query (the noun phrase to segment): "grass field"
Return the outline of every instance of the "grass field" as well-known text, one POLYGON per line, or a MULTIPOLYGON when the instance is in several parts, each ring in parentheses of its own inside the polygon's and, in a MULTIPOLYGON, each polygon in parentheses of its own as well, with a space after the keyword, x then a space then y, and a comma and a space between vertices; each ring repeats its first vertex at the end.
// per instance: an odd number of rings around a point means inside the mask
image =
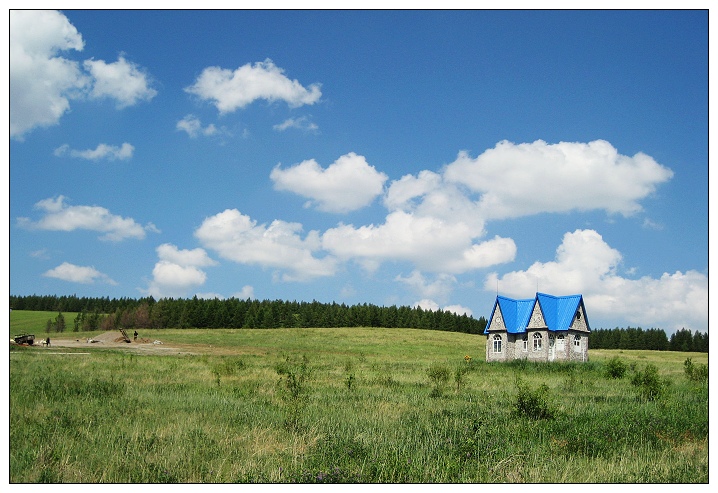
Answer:
MULTIPOLYGON (((48 320, 55 320, 59 312, 47 311, 37 311, 13 310, 10 316, 10 336, 22 333, 30 333, 45 332, 46 326, 48 320)), ((63 312, 63 317, 65 318, 66 328, 67 332, 72 330, 77 313, 63 312)))
MULTIPOLYGON (((350 329, 198 330, 147 331, 140 335, 193 350, 194 355, 136 355, 120 349, 10 348, 10 482, 68 483, 227 483, 231 482, 492 483, 708 483, 708 383, 688 380, 682 366, 688 356, 696 364, 707 364, 707 354, 640 351, 591 351, 588 364, 485 363, 483 336, 422 330, 354 328, 350 329), (633 381, 650 364, 657 369, 661 392, 650 400, 633 381), (627 367, 624 378, 608 378, 609 362, 615 357, 627 367)), ((53 340, 74 337, 73 333, 53 334, 53 340)))

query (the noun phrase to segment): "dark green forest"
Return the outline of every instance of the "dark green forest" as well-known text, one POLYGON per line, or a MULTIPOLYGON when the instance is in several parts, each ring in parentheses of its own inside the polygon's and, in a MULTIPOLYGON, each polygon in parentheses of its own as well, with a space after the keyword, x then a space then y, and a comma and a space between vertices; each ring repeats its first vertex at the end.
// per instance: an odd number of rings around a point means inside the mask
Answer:
MULTIPOLYGON (((163 298, 158 301, 151 297, 137 299, 81 298, 74 296, 32 296, 10 296, 10 308, 16 310, 35 310, 79 313, 73 327, 67 327, 63 330, 113 330, 121 327, 127 329, 141 328, 148 329, 175 328, 248 328, 329 327, 361 327, 414 328, 482 334, 487 323, 484 317, 478 319, 441 310, 434 311, 404 306, 380 306, 366 304, 347 306, 346 304, 273 300, 207 299, 196 298, 186 299, 163 298)), ((50 330, 64 327, 50 322, 50 330)))
MULTIPOLYGON (((71 326, 67 326, 61 316, 47 322, 47 331, 81 331, 126 329, 197 328, 245 328, 362 327, 411 328, 482 334, 488 322, 482 315, 479 319, 442 310, 424 310, 419 307, 378 306, 370 304, 350 305, 332 303, 285 301, 279 300, 203 299, 199 298, 183 299, 164 298, 156 301, 153 297, 138 298, 91 298, 72 296, 10 296, 10 308, 16 310, 75 312, 79 314, 71 326)), ((591 349, 637 349, 708 352, 708 334, 682 329, 668 337, 663 329, 628 328, 591 329, 590 344, 591 349)))

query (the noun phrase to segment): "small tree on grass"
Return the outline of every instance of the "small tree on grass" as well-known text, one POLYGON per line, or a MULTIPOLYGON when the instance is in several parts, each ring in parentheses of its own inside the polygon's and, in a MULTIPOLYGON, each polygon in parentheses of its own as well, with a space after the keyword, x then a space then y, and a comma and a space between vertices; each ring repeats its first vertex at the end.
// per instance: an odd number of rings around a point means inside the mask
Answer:
POLYGON ((634 373, 631 382, 637 389, 639 396, 649 401, 654 401, 660 399, 665 393, 669 382, 659 376, 657 367, 652 364, 647 364, 643 371, 639 370, 634 373))
POLYGON ((434 387, 430 395, 432 397, 440 397, 443 393, 444 388, 449 380, 451 373, 450 369, 445 365, 437 363, 433 363, 427 370, 427 376, 434 387))
POLYGON ((625 362, 623 362, 619 357, 612 357, 606 364, 606 374, 608 378, 615 379, 619 379, 623 378, 628 368, 625 362))
POLYGON ((518 389, 518 393, 514 405, 514 412, 519 416, 527 417, 531 419, 553 419, 555 414, 548 400, 548 395, 549 389, 546 384, 542 384, 535 390, 530 389, 520 378, 517 378, 516 385, 518 389))
POLYGON ((700 383, 704 383, 708 381, 708 369, 707 365, 701 364, 696 365, 692 362, 691 358, 687 358, 684 362, 684 369, 686 377, 691 381, 700 383))
POLYGON ((285 425, 289 430, 297 431, 301 428, 302 399, 306 390, 305 383, 309 380, 311 372, 308 359, 305 354, 299 363, 288 356, 285 361, 277 365, 276 370, 280 377, 280 384, 286 389, 285 397, 288 402, 288 414, 285 421, 285 425))

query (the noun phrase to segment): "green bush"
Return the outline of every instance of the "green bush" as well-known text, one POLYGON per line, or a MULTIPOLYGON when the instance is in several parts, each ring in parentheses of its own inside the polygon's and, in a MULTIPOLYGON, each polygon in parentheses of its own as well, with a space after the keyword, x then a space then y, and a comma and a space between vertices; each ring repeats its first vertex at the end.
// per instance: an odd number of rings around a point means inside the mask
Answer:
POLYGON ((553 419, 555 414, 547 399, 549 389, 546 384, 542 384, 535 390, 531 390, 521 379, 517 379, 516 384, 518 389, 518 393, 514 405, 514 411, 517 415, 534 419, 553 419))
POLYGON ((623 378, 628 368, 628 367, 624 361, 617 357, 612 357, 606 364, 606 374, 608 378, 615 379, 619 379, 623 378))
POLYGON ((438 397, 442 395, 444 387, 449 380, 452 371, 445 364, 434 363, 426 371, 428 378, 434 387, 431 394, 432 397, 438 397))
POLYGON ((707 365, 702 364, 694 365, 691 358, 687 358, 684 363, 684 370, 687 378, 692 381, 696 382, 703 383, 707 382, 708 378, 708 369, 707 365))
POLYGON ((643 371, 638 370, 633 375, 631 383, 636 387, 641 397, 647 400, 652 401, 660 399, 665 393, 668 383, 668 381, 661 378, 658 374, 658 370, 656 366, 652 364, 647 364, 643 371))

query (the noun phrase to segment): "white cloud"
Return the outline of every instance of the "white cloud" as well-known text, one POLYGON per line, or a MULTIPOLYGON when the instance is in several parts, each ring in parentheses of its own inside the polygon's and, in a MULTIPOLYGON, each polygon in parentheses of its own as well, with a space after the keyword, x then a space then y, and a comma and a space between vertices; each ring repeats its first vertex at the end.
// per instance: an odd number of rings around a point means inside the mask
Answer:
POLYGON ((81 150, 71 150, 67 144, 65 144, 55 149, 54 155, 59 157, 68 154, 73 157, 97 161, 97 160, 106 159, 110 161, 117 160, 126 160, 132 158, 135 147, 128 143, 124 143, 119 147, 101 143, 95 149, 81 150))
POLYGON ((240 291, 233 294, 232 297, 233 297, 239 300, 255 299, 254 288, 250 285, 244 285, 240 291))
POLYGON ((149 86, 148 76, 135 64, 120 57, 117 62, 109 63, 102 61, 87 60, 82 64, 62 56, 63 52, 82 51, 84 47, 83 37, 62 13, 55 11, 27 10, 10 10, 10 137, 20 140, 30 131, 38 127, 46 127, 58 124, 62 116, 70 109, 70 101, 88 97, 92 99, 109 97, 116 100, 119 109, 153 97, 158 93, 149 86))
POLYGON ((423 299, 413 304, 414 308, 420 307, 426 311, 438 311, 440 308, 438 304, 434 301, 429 299, 423 299))
MULTIPOLYGON (((414 308, 419 307, 426 311, 433 311, 435 312, 441 309, 439 304, 431 299, 423 299, 412 304, 414 308)), ((472 316, 472 310, 469 309, 460 305, 446 305, 442 310, 445 312, 451 312, 457 315, 462 315, 466 314, 468 316, 472 316)))
POLYGON ((192 250, 180 250, 174 245, 167 243, 157 246, 156 250, 160 259, 168 262, 185 266, 204 267, 217 265, 217 262, 212 259, 207 255, 206 251, 201 248, 196 248, 192 250))
POLYGON ((657 231, 663 230, 663 225, 659 223, 657 223, 653 221, 648 218, 644 218, 644 220, 642 226, 645 229, 659 230, 657 231))
POLYGON ((211 136, 217 134, 218 130, 214 123, 203 127, 199 118, 190 114, 185 116, 182 120, 178 121, 175 129, 185 131, 191 138, 195 138, 200 135, 205 136, 211 136))
POLYGON ((488 275, 483 288, 493 292, 499 279, 499 291, 510 296, 532 297, 538 280, 540 291, 558 295, 583 293, 589 319, 625 319, 625 325, 638 325, 644 328, 658 327, 670 332, 684 327, 693 330, 708 331, 708 280, 706 275, 693 270, 685 272, 665 273, 658 279, 647 276, 634 280, 621 277, 618 273, 618 267, 622 259, 621 254, 603 241, 601 235, 592 230, 578 230, 565 234, 562 243, 557 249, 555 261, 537 262, 525 270, 510 272, 500 277, 495 273, 488 275))
POLYGON ((218 264, 208 256, 205 250, 198 248, 190 250, 180 250, 174 245, 166 243, 159 245, 156 249, 159 260, 153 268, 152 277, 147 289, 141 291, 156 298, 171 297, 184 297, 190 289, 204 284, 207 276, 201 268, 218 264))
POLYGON ((241 214, 237 209, 229 209, 205 219, 199 228, 195 231, 195 235, 205 247, 214 250, 223 258, 242 264, 253 265, 278 269, 282 271, 281 279, 287 281, 301 280, 334 275, 336 268, 336 259, 330 256, 319 258, 313 255, 319 251, 321 242, 317 231, 310 231, 303 240, 299 234, 302 228, 300 224, 275 220, 269 226, 259 225, 248 216, 241 214))
POLYGON ((113 285, 118 284, 106 275, 98 271, 94 267, 78 266, 64 261, 62 264, 53 269, 46 271, 43 276, 71 282, 86 284, 93 284, 96 280, 113 285))
POLYGON ((272 102, 279 100, 285 101, 290 107, 298 107, 306 104, 311 105, 320 100, 321 93, 319 84, 311 84, 308 89, 304 87, 296 80, 291 80, 284 75, 283 70, 275 65, 272 60, 268 59, 263 62, 258 62, 244 65, 233 71, 214 66, 205 68, 193 84, 184 90, 189 93, 197 96, 203 100, 208 100, 216 106, 220 113, 229 113, 245 107, 260 98, 272 102))
POLYGON ((414 270, 408 277, 396 276, 395 280, 407 285, 414 291, 424 298, 447 300, 453 289, 457 281, 454 276, 447 274, 437 274, 433 282, 429 281, 418 270, 414 270))
POLYGON ((46 248, 41 249, 30 252, 30 256, 34 258, 43 259, 48 260, 50 257, 46 248))
POLYGON ((479 243, 472 242, 479 236, 478 232, 462 222, 448 222, 438 218, 399 211, 395 211, 388 215, 384 224, 363 226, 357 228, 351 225, 343 225, 327 230, 322 237, 322 246, 334 255, 343 259, 355 259, 367 268, 377 267, 382 261, 410 261, 423 271, 456 274, 514 260, 516 247, 512 239, 498 237, 479 243))
POLYGON ((270 176, 276 190, 289 191, 310 199, 317 203, 317 209, 328 212, 346 213, 369 205, 383 190, 383 185, 387 178, 385 174, 377 171, 374 167, 369 165, 364 157, 353 153, 349 153, 339 158, 325 169, 321 168, 315 160, 308 160, 283 170, 278 164, 271 172, 270 176))
POLYGON ((84 46, 83 38, 63 14, 53 11, 25 10, 10 10, 10 136, 21 140, 25 134, 36 127, 45 127, 57 124, 62 115, 70 109, 70 100, 83 96, 83 91, 90 81, 82 72, 78 63, 56 55, 63 51, 72 50, 81 51, 84 46))
POLYGON ((65 197, 61 195, 58 197, 41 200, 35 204, 35 208, 45 212, 45 216, 35 222, 25 217, 18 218, 18 224, 24 228, 57 231, 73 231, 77 229, 83 229, 106 233, 98 238, 102 240, 119 241, 128 238, 144 239, 146 231, 158 232, 157 228, 151 223, 144 227, 137 223, 131 218, 124 218, 120 216, 111 214, 108 209, 98 206, 69 206, 64 203, 65 197))
POLYGON ((451 312, 456 314, 457 315, 462 315, 466 314, 468 316, 472 316, 473 314, 472 310, 468 308, 464 307, 460 305, 447 305, 449 306, 445 306, 443 310, 446 312, 451 312))
POLYGON ((168 290, 179 290, 183 291, 190 287, 203 284, 206 279, 206 273, 194 266, 184 266, 163 260, 156 263, 152 273, 153 275, 153 280, 148 291, 154 296, 163 297, 168 290), (161 296, 154 288, 160 287, 161 296))
POLYGON ((319 128, 315 123, 311 122, 307 116, 303 116, 298 118, 290 118, 279 124, 274 125, 272 129, 279 131, 284 131, 290 128, 301 130, 306 132, 317 133, 319 128))
POLYGON ((609 142, 598 140, 587 143, 563 142, 552 144, 539 140, 532 143, 514 144, 504 140, 472 160, 464 151, 444 170, 444 180, 468 187, 470 191, 481 194, 478 204, 481 216, 486 219, 500 219, 518 217, 547 212, 564 212, 602 209, 609 213, 618 213, 628 216, 643 210, 638 201, 651 195, 659 184, 671 179, 673 172, 645 154, 639 152, 632 157, 621 155, 609 142))
POLYGON ((111 98, 115 100, 118 109, 134 105, 141 101, 149 101, 157 95, 157 91, 150 87, 149 77, 142 68, 132 62, 129 62, 121 55, 116 62, 108 63, 102 60, 84 60, 84 68, 90 73, 94 80, 89 96, 93 99, 111 98))

